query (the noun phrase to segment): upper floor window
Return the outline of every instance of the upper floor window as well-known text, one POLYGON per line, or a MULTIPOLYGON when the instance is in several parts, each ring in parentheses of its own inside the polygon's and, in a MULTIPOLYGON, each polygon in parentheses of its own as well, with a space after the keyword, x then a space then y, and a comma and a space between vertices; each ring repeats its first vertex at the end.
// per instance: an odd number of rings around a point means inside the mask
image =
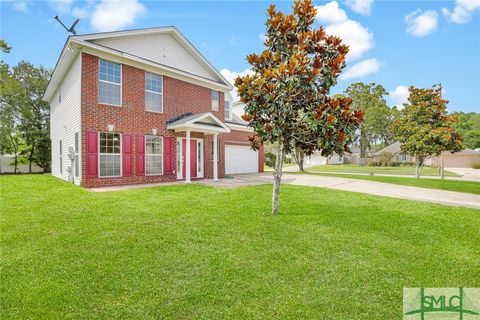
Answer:
POLYGON ((116 105, 121 106, 121 65, 116 63, 111 62, 104 60, 100 60, 99 71, 99 103, 103 104, 116 105))
POLYGON ((162 113, 163 111, 163 76, 147 72, 145 74, 145 107, 147 111, 159 112, 162 113))
POLYGON ((159 175, 163 174, 163 140, 161 136, 156 136, 147 135, 145 138, 145 148, 146 152, 145 156, 146 166, 146 175, 159 175))
POLYGON ((212 90, 212 110, 214 111, 218 111, 219 109, 219 92, 217 91, 212 90))
POLYGON ((230 106, 230 102, 229 101, 225 101, 224 103, 224 107, 225 119, 227 120, 231 120, 232 118, 231 110, 230 106))
POLYGON ((121 136, 119 133, 107 132, 99 132, 99 151, 99 159, 100 177, 112 177, 121 176, 121 136))

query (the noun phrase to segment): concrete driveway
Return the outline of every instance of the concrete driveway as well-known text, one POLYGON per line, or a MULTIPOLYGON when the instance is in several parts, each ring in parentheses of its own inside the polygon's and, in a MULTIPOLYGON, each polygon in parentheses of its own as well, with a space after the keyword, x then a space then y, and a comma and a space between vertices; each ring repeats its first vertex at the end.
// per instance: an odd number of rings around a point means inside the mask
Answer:
MULTIPOLYGON (((399 185, 363 180, 358 180, 346 178, 294 174, 284 173, 282 179, 282 183, 295 185, 317 187, 356 192, 402 199, 416 200, 454 206, 460 206, 480 209, 480 195, 440 190, 399 185)), ((201 183, 219 187, 236 187, 250 185, 267 184, 272 183, 273 177, 271 172, 266 172, 261 174, 249 174, 237 175, 232 179, 223 179, 218 182, 214 182, 211 180, 204 180, 201 183)))
POLYGON ((474 181, 479 181, 480 183, 480 169, 466 168, 446 168, 446 170, 450 171, 463 176, 463 178, 468 179, 474 181))

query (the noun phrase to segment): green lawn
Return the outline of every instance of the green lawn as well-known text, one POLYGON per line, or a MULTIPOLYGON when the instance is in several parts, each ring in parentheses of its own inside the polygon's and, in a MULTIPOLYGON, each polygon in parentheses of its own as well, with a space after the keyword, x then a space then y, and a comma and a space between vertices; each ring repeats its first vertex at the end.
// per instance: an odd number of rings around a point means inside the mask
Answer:
MULTIPOLYGON (((290 167, 298 166, 295 164, 297 163, 293 163, 293 162, 291 163, 285 163, 283 164, 283 168, 290 167)), ((264 169, 269 170, 273 170, 273 167, 272 167, 265 165, 264 164, 264 169)))
MULTIPOLYGON (((322 165, 310 167, 307 169, 310 171, 332 172, 355 173, 363 173, 367 174, 371 172, 375 174, 381 174, 404 175, 415 175, 415 167, 381 167, 363 166, 348 164, 343 165, 322 165)), ((422 171, 422 175, 427 176, 438 176, 438 168, 424 167, 422 171)), ((449 171, 445 170, 445 176, 459 176, 459 175, 449 171)))
MULTIPOLYGON (((304 174, 326 176, 331 176, 343 178, 348 178, 381 182, 402 185, 444 190, 477 194, 480 194, 480 183, 472 181, 446 180, 422 178, 418 179, 414 178, 402 177, 371 176, 354 174, 324 173, 317 173, 306 171, 304 174)), ((310 168, 306 169, 310 171, 310 168)))
POLYGON ((218 189, 194 184, 102 193, 92 193, 49 176, 23 176, 1 176, 1 207, 0 226, 1 262, 0 283, 1 319, 333 319, 401 319, 403 287, 479 287, 480 210, 452 207, 315 188, 283 186, 281 198, 281 216, 270 216, 271 185, 232 189, 218 189))

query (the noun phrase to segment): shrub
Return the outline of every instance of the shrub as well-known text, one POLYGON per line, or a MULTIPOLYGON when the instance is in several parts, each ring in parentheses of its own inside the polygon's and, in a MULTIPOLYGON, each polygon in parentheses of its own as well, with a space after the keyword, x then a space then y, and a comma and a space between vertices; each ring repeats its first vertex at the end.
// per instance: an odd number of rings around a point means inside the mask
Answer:
POLYGON ((393 154, 388 152, 383 152, 380 154, 380 158, 379 162, 385 166, 390 166, 388 165, 392 162, 393 154))
POLYGON ((480 162, 473 162, 471 166, 473 169, 480 169, 480 162))
POLYGON ((406 167, 416 166, 414 165, 416 164, 412 161, 408 161, 404 162, 401 162, 401 166, 406 167))
POLYGON ((368 166, 380 166, 380 162, 376 161, 372 161, 368 163, 368 166))
POLYGON ((264 162, 266 166, 274 168, 276 160, 276 155, 274 153, 270 152, 266 152, 264 156, 264 162))
POLYGON ((284 164, 291 164, 292 162, 292 158, 288 157, 284 157, 284 162, 283 160, 284 164))

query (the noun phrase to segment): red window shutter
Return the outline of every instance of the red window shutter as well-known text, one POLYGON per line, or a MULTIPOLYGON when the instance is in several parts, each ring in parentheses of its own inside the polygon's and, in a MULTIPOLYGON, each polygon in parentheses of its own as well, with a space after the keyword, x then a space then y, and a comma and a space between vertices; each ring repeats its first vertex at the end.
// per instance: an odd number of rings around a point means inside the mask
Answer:
POLYGON ((131 135, 123 134, 122 139, 122 160, 123 172, 123 176, 131 176, 132 174, 132 137, 131 135))
POLYGON ((97 178, 98 176, 98 135, 97 131, 88 131, 87 134, 87 177, 90 178, 97 178))
POLYGON ((164 160, 164 173, 165 175, 174 173, 173 172, 173 159, 172 155, 173 143, 173 138, 171 137, 164 137, 164 152, 163 156, 164 160))
POLYGON ((139 176, 144 176, 145 174, 145 143, 144 136, 142 135, 138 135, 136 140, 136 175, 139 176))

